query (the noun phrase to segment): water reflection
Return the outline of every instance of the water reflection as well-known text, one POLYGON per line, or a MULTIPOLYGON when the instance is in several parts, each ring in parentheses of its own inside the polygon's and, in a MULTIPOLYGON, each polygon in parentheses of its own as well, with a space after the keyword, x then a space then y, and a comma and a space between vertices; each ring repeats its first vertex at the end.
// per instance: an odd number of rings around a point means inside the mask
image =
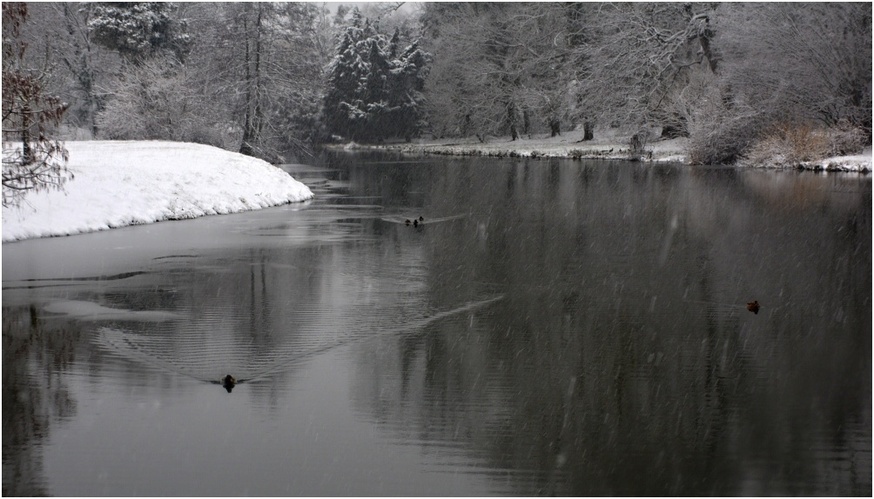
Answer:
POLYGON ((40 321, 37 310, 32 307, 3 308, 3 389, 3 494, 15 496, 46 495, 42 445, 50 436, 53 426, 64 420, 75 416, 77 405, 61 373, 75 361, 77 347, 82 338, 81 331, 68 325, 60 326, 40 321))
POLYGON ((375 154, 330 157, 322 167, 288 166, 318 194, 313 203, 243 214, 3 246, 4 494, 23 494, 416 495, 871 495, 871 180, 852 176, 560 161, 436 160, 401 162, 375 154), (219 385, 227 373, 239 381, 230 394, 219 385), (745 308, 754 299, 762 305, 757 315, 745 308), (126 448, 137 448, 136 459, 118 455, 126 448), (420 215, 424 223, 416 228, 403 223, 420 215))
POLYGON ((453 296, 459 282, 490 282, 507 291, 507 299, 495 307, 485 325, 466 324, 374 346, 358 360, 373 369, 356 379, 374 385, 360 402, 396 433, 420 435, 416 441, 462 442, 488 457, 485 468, 535 473, 514 481, 515 494, 683 494, 865 494, 870 488, 870 236, 869 183, 850 177, 664 168, 617 168, 521 162, 507 168, 486 164, 445 169, 425 197, 431 211, 452 212, 461 199, 472 216, 435 236, 456 243, 437 246, 426 260, 430 296, 453 296), (761 316, 745 310, 751 297, 763 303, 761 316), (822 432, 830 433, 825 453, 822 432), (410 403, 410 391, 422 401, 410 403), (387 397, 393 379, 395 395, 387 397))

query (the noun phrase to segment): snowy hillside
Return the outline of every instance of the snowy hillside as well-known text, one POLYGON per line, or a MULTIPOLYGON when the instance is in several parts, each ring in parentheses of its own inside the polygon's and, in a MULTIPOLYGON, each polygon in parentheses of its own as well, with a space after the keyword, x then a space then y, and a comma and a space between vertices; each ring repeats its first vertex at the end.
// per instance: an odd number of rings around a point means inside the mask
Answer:
POLYGON ((39 237, 76 234, 130 225, 237 212, 307 200, 314 195, 308 188, 280 169, 261 160, 206 145, 163 141, 89 141, 65 143, 69 153, 68 168, 75 176, 65 184, 63 191, 29 193, 18 208, 4 208, 2 216, 2 242, 39 237))

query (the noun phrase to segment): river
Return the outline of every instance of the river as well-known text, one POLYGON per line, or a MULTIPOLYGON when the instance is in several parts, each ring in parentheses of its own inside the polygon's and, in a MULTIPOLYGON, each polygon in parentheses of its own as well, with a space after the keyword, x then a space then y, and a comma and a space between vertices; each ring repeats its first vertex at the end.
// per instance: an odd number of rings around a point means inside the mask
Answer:
POLYGON ((871 495, 872 253, 870 176, 596 161, 440 158, 338 152, 307 165, 283 166, 317 194, 313 201, 246 213, 115 229, 105 232, 3 244, 3 495, 309 495, 871 495), (228 373, 239 381, 230 391, 218 382, 228 373))

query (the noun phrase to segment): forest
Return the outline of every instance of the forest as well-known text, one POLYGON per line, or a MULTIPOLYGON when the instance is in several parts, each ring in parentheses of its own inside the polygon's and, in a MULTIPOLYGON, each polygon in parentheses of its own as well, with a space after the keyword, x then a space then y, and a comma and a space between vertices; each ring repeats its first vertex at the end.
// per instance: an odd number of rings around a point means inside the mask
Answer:
MULTIPOLYGON (((871 143, 871 3, 375 3, 342 5, 313 3, 3 3, 3 142, 26 144, 16 161, 19 166, 42 156, 58 175, 63 140, 175 140, 207 144, 275 161, 284 153, 304 157, 328 142, 380 143, 425 138, 477 137, 480 141, 582 130, 586 140, 609 128, 629 129, 629 141, 687 136, 692 163, 733 163, 740 158, 779 153, 812 156, 854 152, 871 143)), ((4 155, 4 180, 7 184, 7 159, 4 155)))

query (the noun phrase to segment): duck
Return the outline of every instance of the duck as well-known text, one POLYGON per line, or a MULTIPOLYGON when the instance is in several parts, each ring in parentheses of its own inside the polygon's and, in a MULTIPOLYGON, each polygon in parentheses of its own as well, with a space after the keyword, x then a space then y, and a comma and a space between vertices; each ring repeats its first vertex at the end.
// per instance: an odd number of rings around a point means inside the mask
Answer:
POLYGON ((411 223, 412 222, 408 219, 405 220, 405 225, 410 225, 411 223))
POLYGON ((423 222, 424 220, 425 219, 421 216, 419 216, 418 219, 419 222, 423 222))
POLYGON ((416 227, 419 225, 419 221, 417 219, 413 221, 413 226, 416 227))
POLYGON ((222 378, 222 384, 225 389, 230 393, 237 382, 235 378, 232 375, 228 374, 222 378))
POLYGON ((760 308, 760 306, 757 300, 753 300, 755 301, 749 302, 746 305, 748 311, 755 313, 753 314, 757 314, 760 308))

